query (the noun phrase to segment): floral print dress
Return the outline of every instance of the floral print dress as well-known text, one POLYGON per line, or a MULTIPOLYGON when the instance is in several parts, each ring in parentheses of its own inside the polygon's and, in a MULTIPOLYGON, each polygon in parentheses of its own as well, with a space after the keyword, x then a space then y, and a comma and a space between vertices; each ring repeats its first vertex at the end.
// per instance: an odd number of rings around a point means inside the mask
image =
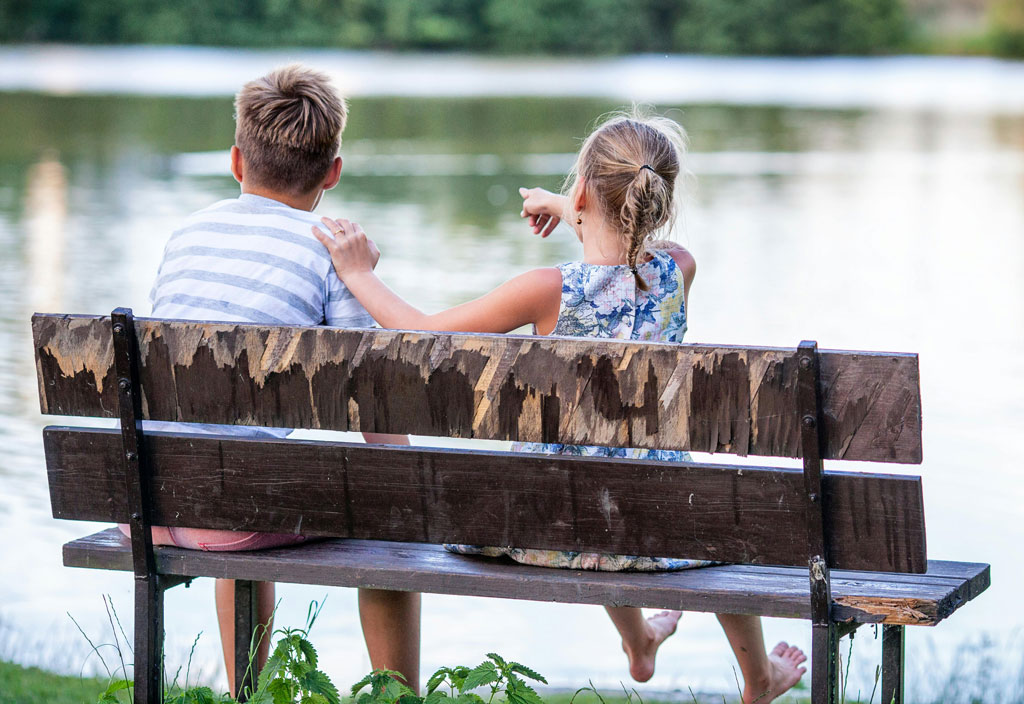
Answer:
MULTIPOLYGON (((637 268, 650 290, 642 291, 636 286, 633 274, 628 265, 594 265, 578 262, 559 265, 562 276, 562 292, 558 320, 551 335, 606 338, 648 341, 681 342, 686 329, 683 275, 670 254, 663 250, 654 250, 651 259, 637 268)), ((446 549, 462 554, 495 557, 506 556, 524 564, 572 569, 611 571, 653 571, 676 570, 705 566, 714 563, 699 560, 500 547, 445 545, 446 549)), ((512 451, 523 452, 677 461, 690 461, 689 453, 682 451, 535 443, 513 443, 512 451)))

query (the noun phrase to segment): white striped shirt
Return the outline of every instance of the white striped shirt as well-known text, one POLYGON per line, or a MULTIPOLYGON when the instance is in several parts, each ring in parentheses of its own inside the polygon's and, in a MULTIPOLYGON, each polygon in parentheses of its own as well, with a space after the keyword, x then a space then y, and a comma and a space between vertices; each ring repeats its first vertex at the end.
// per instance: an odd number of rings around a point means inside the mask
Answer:
POLYGON ((171 234, 150 296, 154 317, 177 319, 293 325, 329 325, 343 327, 371 327, 375 322, 337 277, 328 252, 313 235, 310 226, 321 224, 318 216, 254 194, 242 194, 238 198, 223 200, 189 216, 182 227, 171 234))
MULTIPOLYGON (((341 327, 373 327, 374 320, 337 277, 329 253, 311 232, 311 226, 321 224, 318 216, 254 194, 242 194, 238 198, 223 200, 193 214, 169 238, 150 297, 155 318, 294 325, 329 325, 341 327)), ((146 430, 178 431, 222 435, 285 437, 290 429, 250 428, 218 425, 146 422, 146 430)))

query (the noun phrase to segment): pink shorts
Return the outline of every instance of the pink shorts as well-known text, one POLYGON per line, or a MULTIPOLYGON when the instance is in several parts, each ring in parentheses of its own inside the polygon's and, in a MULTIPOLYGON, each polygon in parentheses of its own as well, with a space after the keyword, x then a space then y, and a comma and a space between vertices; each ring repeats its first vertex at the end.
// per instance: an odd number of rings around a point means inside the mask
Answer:
MULTIPOLYGON (((282 534, 173 527, 152 526, 151 531, 154 546, 172 546, 189 549, 208 551, 246 551, 266 549, 298 544, 306 540, 305 536, 290 534, 282 534)), ((125 524, 117 524, 123 534, 130 537, 130 527, 125 524)))

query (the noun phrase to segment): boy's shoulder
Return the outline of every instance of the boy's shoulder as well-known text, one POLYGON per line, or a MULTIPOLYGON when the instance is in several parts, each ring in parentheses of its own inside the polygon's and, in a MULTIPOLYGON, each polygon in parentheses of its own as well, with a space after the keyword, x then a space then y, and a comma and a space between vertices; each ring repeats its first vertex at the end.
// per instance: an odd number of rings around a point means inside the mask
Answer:
POLYGON ((307 225, 320 223, 320 217, 312 212, 295 209, 283 203, 264 197, 243 193, 240 197, 223 199, 195 212, 188 216, 187 220, 197 220, 233 215, 252 218, 281 218, 307 225))
POLYGON ((331 266, 329 252, 316 240, 311 227, 320 223, 319 216, 307 211, 302 211, 270 199, 243 195, 238 198, 231 198, 218 201, 187 216, 172 233, 165 249, 165 257, 180 250, 192 250, 197 247, 260 251, 268 255, 291 260, 298 265, 315 269, 320 274, 326 275, 331 266))

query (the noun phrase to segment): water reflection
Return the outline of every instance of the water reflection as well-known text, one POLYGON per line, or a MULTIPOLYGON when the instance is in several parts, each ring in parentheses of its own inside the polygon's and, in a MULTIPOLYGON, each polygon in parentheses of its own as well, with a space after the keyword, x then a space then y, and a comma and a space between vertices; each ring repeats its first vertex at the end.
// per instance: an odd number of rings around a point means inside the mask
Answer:
POLYGON ((29 280, 28 299, 33 308, 39 310, 58 310, 62 309, 64 274, 64 257, 68 208, 68 186, 66 168, 60 163, 58 152, 48 148, 39 161, 28 170, 23 220, 27 242, 29 280))
MULTIPOLYGON (((1020 454, 1016 440, 1024 412, 1024 152, 1024 115, 887 110, 668 105, 690 130, 698 186, 689 198, 680 234, 699 262, 688 340, 791 345, 811 336, 827 347, 920 351, 926 445, 924 475, 931 556, 993 562, 996 586, 941 630, 909 634, 912 649, 934 637, 941 661, 978 628, 1000 635, 1021 624, 1007 618, 1014 583, 1024 578, 1024 568, 1012 558, 1024 535, 1018 519, 1024 491, 1015 471, 1020 454)), ((102 617, 99 595, 110 592, 126 612, 131 590, 126 576, 61 568, 59 544, 90 528, 50 519, 27 321, 33 309, 102 313, 124 304, 148 312, 146 296, 167 235, 186 214, 236 192, 225 157, 233 132, 230 100, 5 94, 0 101, 0 418, 5 454, 0 464, 1 618, 22 629, 66 631, 66 609, 97 633, 102 617), (9 570, 20 563, 37 566, 13 579, 9 570)), ((380 273, 397 289, 430 310, 465 300, 526 268, 575 258, 577 244, 566 230, 543 242, 528 235, 518 220, 515 189, 521 185, 557 186, 590 122, 619 105, 599 99, 364 99, 353 100, 341 186, 326 197, 321 211, 357 219, 385 250, 380 273)), ((561 684, 627 679, 613 631, 594 608, 432 597, 425 610, 424 669, 472 659, 491 649, 525 660, 561 684)), ((667 644, 653 688, 693 685, 729 691, 732 677, 725 643, 710 617, 687 614, 679 635, 667 644)), ((352 682, 366 666, 351 593, 334 589, 316 640, 338 682, 352 682)), ((185 652, 197 632, 215 633, 209 589, 202 585, 170 595, 170 654, 185 652)), ((301 621, 309 599, 323 596, 323 588, 287 587, 281 621, 301 621)), ((809 641, 805 623, 772 622, 768 637, 809 641)), ((209 634, 200 642, 199 662, 216 663, 216 641, 209 634)), ((865 637, 864 654, 857 662, 873 663, 874 645, 865 637)))

